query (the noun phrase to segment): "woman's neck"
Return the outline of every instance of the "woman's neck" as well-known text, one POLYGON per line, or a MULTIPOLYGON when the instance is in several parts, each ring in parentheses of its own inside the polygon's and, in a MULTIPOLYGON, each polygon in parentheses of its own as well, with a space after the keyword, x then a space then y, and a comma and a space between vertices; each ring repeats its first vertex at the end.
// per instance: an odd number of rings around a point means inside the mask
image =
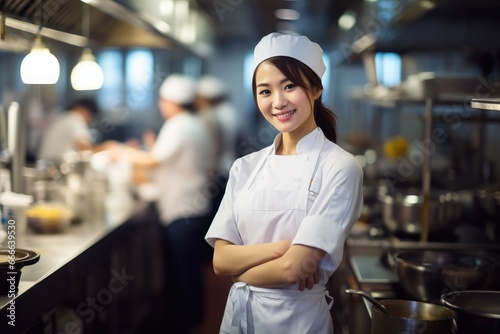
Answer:
POLYGON ((288 132, 282 133, 281 138, 280 144, 276 149, 276 155, 297 155, 297 145, 300 140, 307 135, 316 129, 316 125, 310 129, 306 133, 305 131, 300 133, 292 132, 288 132))
POLYGON ((282 133, 281 140, 279 145, 276 149, 276 155, 295 155, 297 154, 296 150, 297 144, 300 139, 296 141, 293 137, 286 135, 289 133, 282 133))

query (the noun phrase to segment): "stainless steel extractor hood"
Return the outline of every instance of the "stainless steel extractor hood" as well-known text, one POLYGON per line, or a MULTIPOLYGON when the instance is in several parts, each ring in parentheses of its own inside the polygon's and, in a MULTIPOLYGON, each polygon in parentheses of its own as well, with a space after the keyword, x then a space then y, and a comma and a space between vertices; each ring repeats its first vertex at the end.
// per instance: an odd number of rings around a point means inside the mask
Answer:
MULTIPOLYGON (((92 47, 119 46, 129 47, 138 46, 156 48, 181 47, 196 52, 196 48, 199 42, 210 43, 209 39, 211 30, 208 20, 204 20, 201 14, 197 16, 193 14, 196 8, 189 10, 189 17, 205 24, 203 28, 204 33, 193 37, 193 31, 183 32, 177 36, 178 29, 167 30, 168 22, 147 12, 143 5, 134 5, 132 1, 98 0, 45 0, 41 2, 32 0, 0 0, 0 50, 12 52, 28 52, 30 48, 35 35, 39 32, 43 37, 51 39, 51 43, 82 47, 90 43, 92 47), (82 15, 83 6, 90 6, 88 32, 83 32, 82 15), (191 37, 186 40, 185 36, 191 37)), ((140 4, 146 3, 150 6, 160 6, 161 0, 136 2, 140 4)))

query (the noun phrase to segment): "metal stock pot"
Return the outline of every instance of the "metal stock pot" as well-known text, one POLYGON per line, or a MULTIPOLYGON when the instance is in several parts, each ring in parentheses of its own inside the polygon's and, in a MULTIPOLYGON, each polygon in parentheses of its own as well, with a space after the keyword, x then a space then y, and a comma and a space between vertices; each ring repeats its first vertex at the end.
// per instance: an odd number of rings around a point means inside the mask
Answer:
POLYGON ((496 263, 492 258, 478 254, 466 252, 460 252, 448 250, 408 250, 404 251, 400 251, 395 254, 396 269, 400 284, 407 293, 413 298, 421 301, 434 302, 439 302, 441 295, 445 292, 472 289, 487 289, 491 283, 490 278, 496 263))
POLYGON ((452 310, 453 310, 457 325, 457 330, 459 334, 479 333, 484 334, 493 334, 500 333, 500 291, 489 291, 485 290, 479 291, 470 290, 468 291, 457 291, 446 293, 441 296, 441 303, 452 310))
MULTIPOLYGON (((423 202, 423 197, 420 190, 415 188, 403 189, 397 190, 390 192, 385 188, 381 188, 378 194, 384 224, 391 232, 402 233, 410 235, 417 235, 421 233, 421 217, 423 202)), ((461 217, 462 209, 460 197, 457 193, 446 191, 432 190, 430 194, 430 208, 429 233, 439 233, 450 232, 461 217)))

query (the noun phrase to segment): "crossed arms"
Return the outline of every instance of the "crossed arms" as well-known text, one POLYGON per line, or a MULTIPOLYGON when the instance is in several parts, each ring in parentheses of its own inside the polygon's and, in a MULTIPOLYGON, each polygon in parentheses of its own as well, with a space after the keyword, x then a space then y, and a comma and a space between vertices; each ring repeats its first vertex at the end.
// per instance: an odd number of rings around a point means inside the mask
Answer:
POLYGON ((297 244, 291 245, 291 240, 285 240, 254 245, 235 245, 225 240, 219 239, 215 242, 213 264, 215 273, 220 276, 232 276, 234 281, 244 282, 253 286, 266 287, 277 287, 295 283, 298 283, 301 291, 306 288, 311 289, 313 285, 319 282, 318 273, 318 264, 325 252, 317 248, 297 244))

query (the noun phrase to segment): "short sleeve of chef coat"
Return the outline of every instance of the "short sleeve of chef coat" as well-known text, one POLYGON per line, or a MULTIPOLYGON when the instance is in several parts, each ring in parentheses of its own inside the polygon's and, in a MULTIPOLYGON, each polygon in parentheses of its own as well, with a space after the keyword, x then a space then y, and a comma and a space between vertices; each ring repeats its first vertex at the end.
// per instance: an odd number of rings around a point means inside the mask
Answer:
POLYGON ((332 272, 336 269, 341 261, 345 239, 353 225, 361 214, 362 200, 362 188, 363 172, 359 164, 354 157, 337 146, 337 151, 326 156, 335 157, 339 152, 342 158, 326 158, 327 163, 320 166, 312 182, 320 182, 320 187, 317 194, 309 194, 316 197, 307 215, 302 222, 292 244, 300 244, 324 250, 330 256, 325 256, 320 263, 321 267, 332 272))

